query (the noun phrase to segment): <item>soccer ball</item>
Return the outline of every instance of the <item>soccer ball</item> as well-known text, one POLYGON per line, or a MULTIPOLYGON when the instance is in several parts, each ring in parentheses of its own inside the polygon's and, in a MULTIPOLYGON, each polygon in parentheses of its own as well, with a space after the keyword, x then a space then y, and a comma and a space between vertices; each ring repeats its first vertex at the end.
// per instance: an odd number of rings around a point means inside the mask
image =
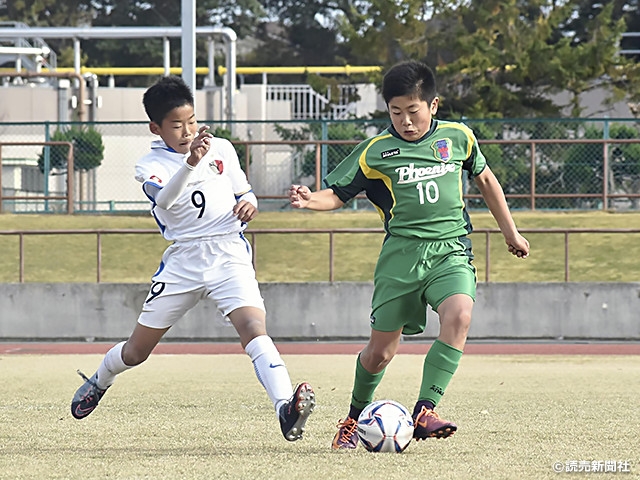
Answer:
POLYGON ((362 444, 370 452, 394 452, 399 453, 405 450, 413 438, 414 424, 411 414, 402 404, 392 400, 381 400, 370 403, 361 413, 357 423, 357 431, 362 444))

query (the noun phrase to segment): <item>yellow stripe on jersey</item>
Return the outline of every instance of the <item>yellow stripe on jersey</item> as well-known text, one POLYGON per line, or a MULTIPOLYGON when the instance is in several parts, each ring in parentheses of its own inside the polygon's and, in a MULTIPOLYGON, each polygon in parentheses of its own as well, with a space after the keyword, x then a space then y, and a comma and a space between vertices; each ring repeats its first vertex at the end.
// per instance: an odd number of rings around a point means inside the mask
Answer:
POLYGON ((463 172, 464 171, 461 167, 459 171, 458 186, 458 190, 460 197, 461 206, 460 210, 464 210, 466 207, 464 200, 463 181, 463 176, 462 178, 463 172))
POLYGON ((474 141, 473 133, 469 127, 463 124, 457 123, 444 123, 439 121, 436 127, 436 130, 443 128, 452 128, 460 130, 464 133, 467 138, 467 152, 466 159, 470 158, 474 141))
MULTIPOLYGON (((474 144, 474 138, 472 130, 467 126, 463 124, 459 123, 444 123, 439 121, 436 127, 436 130, 443 128, 452 128, 457 129, 463 132, 467 139, 467 150, 466 159, 470 158, 472 153, 472 149, 474 144)), ((463 181, 462 177, 463 173, 463 169, 460 169, 459 173, 458 186, 458 190, 460 197, 461 206, 460 208, 463 212, 466 207, 464 200, 464 196, 463 181)))
MULTIPOLYGON (((396 201, 392 186, 392 180, 388 176, 383 174, 379 171, 371 168, 366 162, 366 155, 370 147, 377 142, 393 136, 390 134, 386 134, 372 139, 363 151, 359 158, 359 164, 362 171, 366 178, 375 179, 380 179, 384 182, 392 197, 394 207, 396 203, 396 201)), ((372 203, 378 212, 384 224, 385 220, 384 211, 375 204, 372 203)), ((389 213, 391 218, 393 218, 393 207, 391 207, 389 213)))

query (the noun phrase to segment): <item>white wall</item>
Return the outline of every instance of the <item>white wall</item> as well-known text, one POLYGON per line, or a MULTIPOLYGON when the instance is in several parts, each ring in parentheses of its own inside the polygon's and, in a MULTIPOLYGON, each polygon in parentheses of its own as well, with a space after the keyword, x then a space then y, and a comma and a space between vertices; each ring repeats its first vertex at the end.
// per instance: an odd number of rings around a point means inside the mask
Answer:
MULTIPOLYGON (((469 339, 523 339, 640 340, 640 323, 637 318, 640 307, 640 283, 532 283, 526 284, 480 283, 478 289, 469 339)), ((134 327, 149 286, 142 284, 0 284, 0 339, 8 340, 15 339, 93 339, 112 340, 126 338, 134 327)), ((297 340, 314 340, 361 339, 369 336, 370 301, 373 287, 371 283, 343 282, 269 283, 260 285, 267 310, 268 331, 274 339, 297 340)), ((168 338, 208 340, 234 340, 238 337, 233 328, 223 323, 221 316, 211 301, 202 301, 168 332, 168 338)), ((411 339, 432 338, 438 335, 438 315, 430 311, 426 332, 411 339)))
POLYGON ((49 87, 24 85, 22 86, 0 86, 0 122, 22 122, 45 121, 56 121, 58 117, 57 91, 49 87))

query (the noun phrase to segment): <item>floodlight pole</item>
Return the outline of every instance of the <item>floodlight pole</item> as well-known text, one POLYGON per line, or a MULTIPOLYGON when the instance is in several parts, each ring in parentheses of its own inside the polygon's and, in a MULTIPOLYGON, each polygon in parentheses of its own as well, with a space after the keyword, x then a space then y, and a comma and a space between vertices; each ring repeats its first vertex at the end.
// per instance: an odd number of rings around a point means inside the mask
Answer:
POLYGON ((195 101, 196 75, 195 73, 196 57, 196 0, 181 0, 181 24, 182 28, 181 39, 181 56, 182 78, 194 93, 194 103, 195 101))

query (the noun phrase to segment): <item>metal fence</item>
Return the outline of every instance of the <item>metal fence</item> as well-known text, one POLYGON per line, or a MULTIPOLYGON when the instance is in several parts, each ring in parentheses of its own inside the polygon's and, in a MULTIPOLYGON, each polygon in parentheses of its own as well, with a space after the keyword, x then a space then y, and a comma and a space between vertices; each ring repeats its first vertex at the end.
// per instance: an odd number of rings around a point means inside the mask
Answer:
MULTIPOLYGON (((637 210, 640 206, 640 132, 638 120, 632 119, 470 120, 464 120, 475 132, 490 166, 502 184, 511 209, 593 209, 637 210)), ((0 143, 13 143, 2 148, 2 210, 14 212, 139 212, 148 210, 148 202, 134 178, 134 166, 137 159, 147 153, 152 136, 146 122, 45 123, 0 123, 0 143), (75 142, 75 191, 67 192, 65 182, 59 181, 66 173, 64 168, 47 168, 39 161, 51 147, 41 143, 51 141, 58 131, 72 127, 97 130, 105 150, 98 164, 83 161, 89 154, 85 145, 75 142), (68 206, 65 199, 22 198, 43 196, 46 191, 51 197, 72 195, 74 205, 68 206)), ((229 138, 234 144, 263 210, 287 208, 286 193, 292 183, 305 184, 318 189, 323 177, 347 155, 356 143, 380 131, 389 124, 386 120, 352 120, 348 121, 237 121, 229 131, 226 125, 217 129, 217 134, 229 138)), ((465 196, 470 208, 486 208, 474 184, 465 184, 465 196)), ((355 201, 349 208, 371 208, 367 201, 355 201)))
MULTIPOLYGON (((25 192, 20 195, 4 196, 4 188, 0 188, 0 214, 3 210, 4 201, 43 201, 46 206, 49 201, 65 201, 67 209, 66 213, 73 213, 74 175, 65 175, 64 183, 66 188, 63 195, 50 194, 48 190, 48 186, 47 182, 43 182, 43 190, 41 195, 37 192, 30 195, 25 192)), ((64 141, 50 141, 48 142, 0 142, 0 185, 3 185, 2 180, 2 151, 3 147, 43 147, 43 152, 42 156, 38 158, 38 165, 41 161, 47 171, 50 160, 49 155, 50 151, 47 147, 62 147, 62 150, 66 150, 65 161, 68 170, 74 171, 74 147, 73 143, 64 141)))
MULTIPOLYGON (((102 278, 103 237, 110 235, 158 235, 157 229, 116 229, 108 230, 89 229, 85 230, 38 230, 0 231, 0 236, 18 237, 18 260, 19 264, 18 283, 25 283, 25 253, 24 240, 26 236, 75 235, 86 235, 95 236, 96 242, 96 257, 95 261, 96 275, 96 282, 101 284, 102 278)), ((254 265, 257 257, 260 253, 256 239, 261 235, 283 234, 281 235, 300 234, 329 235, 328 257, 329 267, 328 281, 333 282, 335 278, 335 236, 345 234, 383 234, 383 229, 373 228, 308 229, 300 228, 288 228, 286 229, 250 229, 245 232, 252 246, 254 265)), ((563 264, 564 269, 563 276, 564 282, 570 282, 570 236, 578 234, 640 234, 640 229, 598 229, 569 228, 565 229, 520 229, 521 234, 550 234, 563 236, 564 253, 563 264)), ((491 261, 492 235, 500 235, 500 229, 487 229, 479 228, 474 230, 473 234, 482 234, 484 238, 484 279, 478 279, 487 283, 491 281, 491 261)))

